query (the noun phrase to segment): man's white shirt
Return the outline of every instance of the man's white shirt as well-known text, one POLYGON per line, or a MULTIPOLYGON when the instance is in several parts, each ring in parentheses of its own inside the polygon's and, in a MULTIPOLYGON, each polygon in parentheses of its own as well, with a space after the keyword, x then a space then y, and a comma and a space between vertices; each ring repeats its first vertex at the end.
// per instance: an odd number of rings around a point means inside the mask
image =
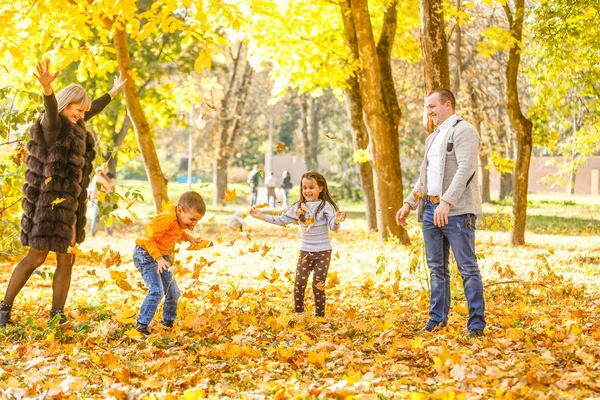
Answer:
POLYGON ((438 128, 438 132, 427 153, 427 194, 431 196, 441 196, 441 170, 440 151, 442 144, 447 132, 454 124, 458 118, 456 114, 453 114, 444 121, 438 128))

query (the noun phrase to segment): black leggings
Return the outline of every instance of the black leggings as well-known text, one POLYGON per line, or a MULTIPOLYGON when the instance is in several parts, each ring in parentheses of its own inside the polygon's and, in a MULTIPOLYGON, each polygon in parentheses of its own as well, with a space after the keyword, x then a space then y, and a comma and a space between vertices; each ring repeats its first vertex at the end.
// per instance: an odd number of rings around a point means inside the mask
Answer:
POLYGON ((320 317, 325 316, 325 302, 326 298, 325 291, 325 283, 330 263, 332 250, 312 252, 301 251, 297 266, 294 291, 295 312, 299 313, 304 311, 304 297, 307 284, 310 273, 313 272, 313 282, 312 286, 315 300, 315 316, 320 317))
MULTIPOLYGON (((27 255, 15 268, 12 275, 3 301, 8 305, 12 305, 17 295, 29 279, 35 270, 44 263, 49 252, 48 250, 42 251, 30 248, 27 255)), ((57 263, 57 267, 54 274, 52 287, 53 289, 52 310, 62 310, 66 302, 71 280, 72 269, 75 259, 75 255, 68 253, 56 253, 57 263)))

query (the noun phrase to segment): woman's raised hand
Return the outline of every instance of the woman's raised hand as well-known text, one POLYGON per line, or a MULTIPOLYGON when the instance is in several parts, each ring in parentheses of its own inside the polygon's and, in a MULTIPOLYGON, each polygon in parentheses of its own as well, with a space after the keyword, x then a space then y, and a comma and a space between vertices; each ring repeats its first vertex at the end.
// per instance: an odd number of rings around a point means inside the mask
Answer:
POLYGON ((37 75, 34 71, 34 75, 39 82, 42 86, 43 91, 44 95, 49 96, 52 92, 51 84, 56 78, 60 71, 56 71, 55 73, 50 73, 49 69, 50 63, 48 59, 44 62, 39 62, 36 66, 37 75))
POLYGON ((114 78, 114 82, 113 87, 109 92, 111 99, 113 98, 121 91, 127 80, 128 79, 123 79, 121 72, 119 75, 114 78))

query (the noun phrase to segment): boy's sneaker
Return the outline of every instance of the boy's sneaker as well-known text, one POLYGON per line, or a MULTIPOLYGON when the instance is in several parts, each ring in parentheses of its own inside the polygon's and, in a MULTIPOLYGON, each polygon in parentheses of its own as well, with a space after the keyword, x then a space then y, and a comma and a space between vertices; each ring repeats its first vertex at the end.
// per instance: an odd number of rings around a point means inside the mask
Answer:
POLYGON ((0 302, 0 327, 4 327, 8 324, 10 323, 10 315, 12 307, 12 304, 7 304, 4 301, 0 302))
POLYGON ((472 338, 484 337, 485 335, 483 330, 481 329, 473 329, 469 331, 469 336, 472 338))
POLYGON ((55 310, 51 310, 50 315, 50 321, 54 321, 58 322, 58 325, 63 325, 67 323, 67 319, 65 314, 63 310, 61 309, 57 309, 55 310))
POLYGON ((138 332, 145 336, 146 336, 150 335, 150 331, 149 331, 147 326, 145 326, 138 324, 135 328, 138 332))
POLYGON ((174 322, 172 321, 169 322, 163 321, 162 324, 165 328, 169 328, 169 329, 173 328, 174 324, 174 322))
POLYGON ((445 325, 440 323, 441 324, 438 324, 434 323, 430 321, 428 322, 427 322, 426 326, 421 329, 422 334, 423 333, 428 332, 432 332, 436 330, 439 330, 445 327, 445 325))

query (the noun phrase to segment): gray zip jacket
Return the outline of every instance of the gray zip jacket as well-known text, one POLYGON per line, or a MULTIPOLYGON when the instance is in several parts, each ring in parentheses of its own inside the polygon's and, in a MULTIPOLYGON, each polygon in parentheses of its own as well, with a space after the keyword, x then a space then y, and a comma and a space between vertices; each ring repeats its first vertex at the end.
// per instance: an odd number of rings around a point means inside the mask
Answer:
MULTIPOLYGON (((457 122, 447 131, 440 150, 440 177, 442 184, 442 192, 441 199, 450 204, 449 216, 468 214, 482 214, 478 172, 478 163, 480 143, 480 138, 474 126, 458 116, 457 122)), ((405 202, 409 204, 413 210, 418 208, 418 221, 422 222, 427 189, 427 153, 439 130, 435 130, 426 140, 426 151, 421 166, 419 179, 405 202), (414 195, 417 191, 425 194, 420 199, 414 195)))

